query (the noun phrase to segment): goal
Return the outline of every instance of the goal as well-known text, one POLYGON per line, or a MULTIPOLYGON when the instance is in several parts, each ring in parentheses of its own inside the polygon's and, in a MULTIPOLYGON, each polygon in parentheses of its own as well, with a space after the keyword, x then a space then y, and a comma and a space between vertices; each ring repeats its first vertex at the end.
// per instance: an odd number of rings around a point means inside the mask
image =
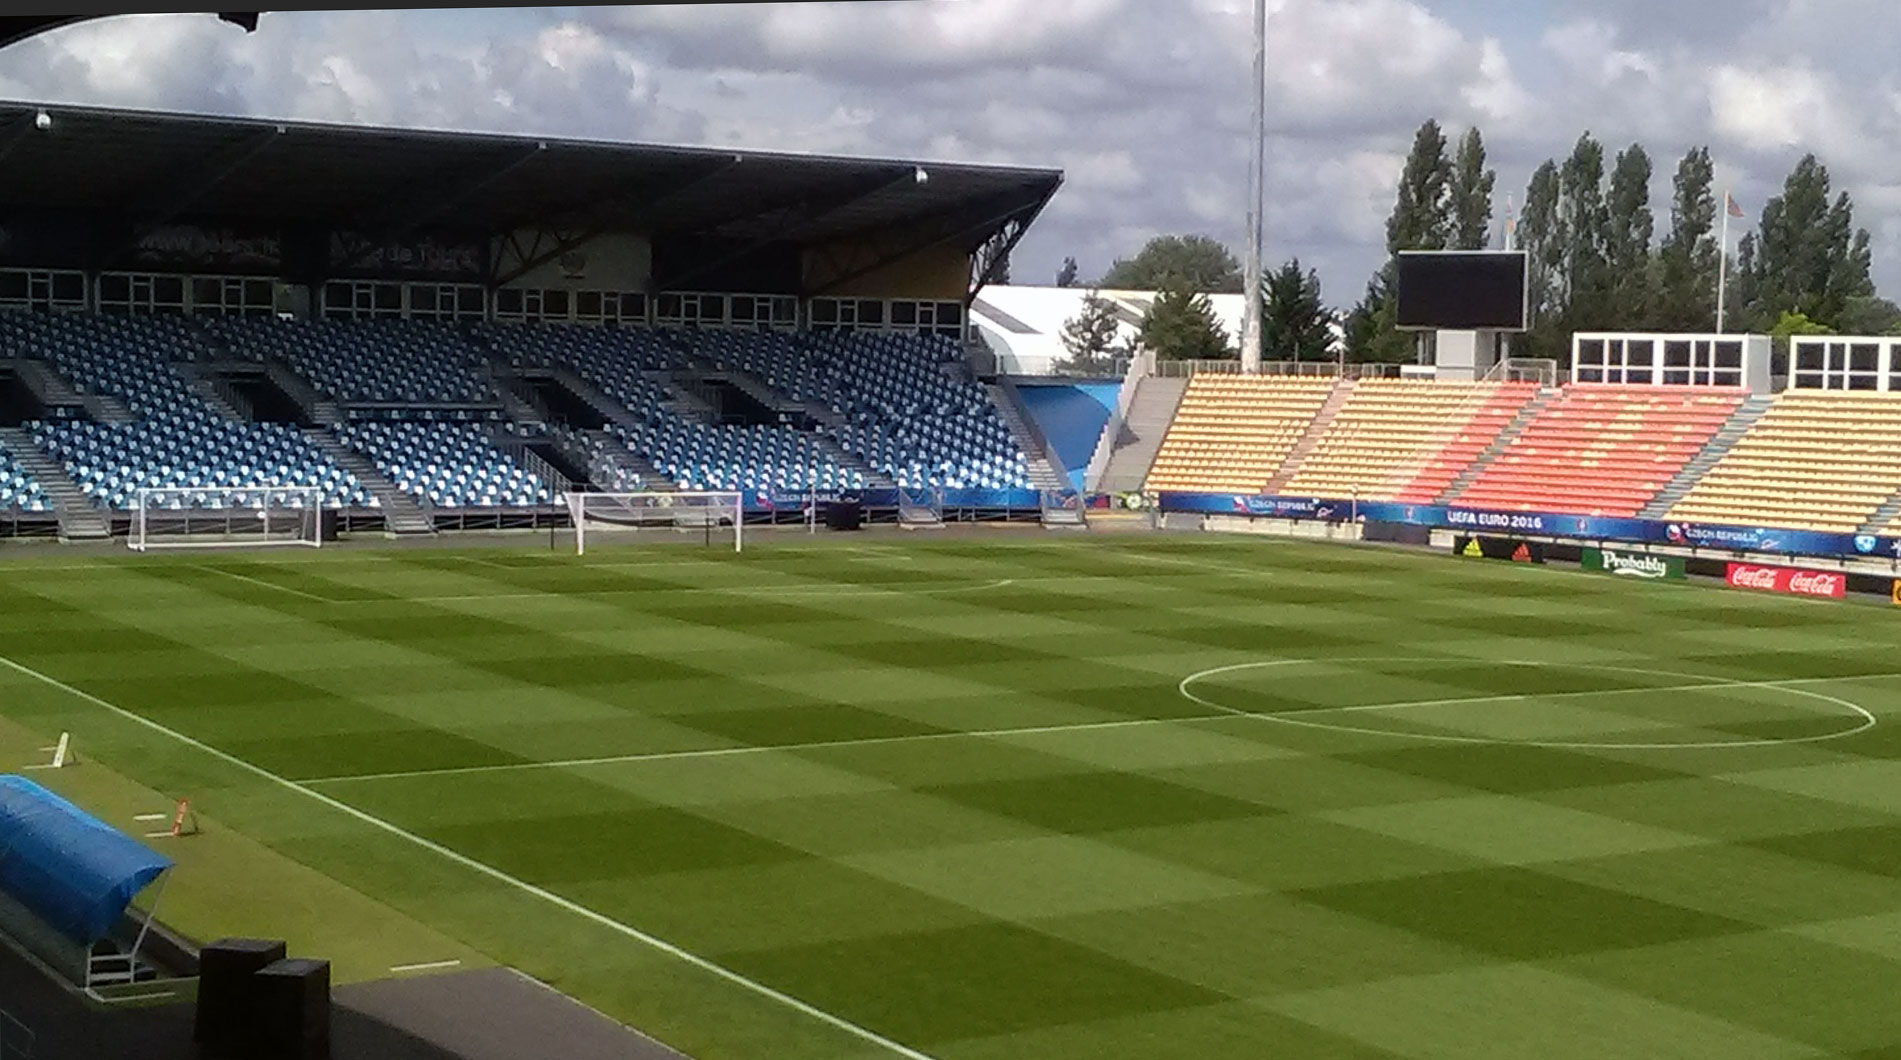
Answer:
POLYGON ((724 544, 729 535, 735 552, 743 551, 744 496, 737 492, 652 492, 606 493, 572 491, 565 495, 574 528, 576 555, 584 555, 590 541, 654 540, 666 536, 693 535, 706 544, 724 544))
POLYGON ((321 516, 325 491, 319 487, 258 486, 254 487, 143 487, 136 492, 128 544, 135 551, 181 548, 219 548, 277 546, 322 547, 321 516))

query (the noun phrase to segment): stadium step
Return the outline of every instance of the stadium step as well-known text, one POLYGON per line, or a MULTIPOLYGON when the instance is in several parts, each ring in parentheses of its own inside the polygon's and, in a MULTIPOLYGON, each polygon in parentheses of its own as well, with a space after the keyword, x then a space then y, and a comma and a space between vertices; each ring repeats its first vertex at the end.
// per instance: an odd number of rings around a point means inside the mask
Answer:
MULTIPOLYGON (((652 492, 677 492, 677 485, 651 462, 630 450, 611 432, 604 430, 585 431, 587 437, 604 453, 609 464, 639 476, 642 490, 652 492)), ((611 491, 615 484, 596 481, 594 485, 611 491)))
POLYGON ((1104 432, 1113 432, 1108 441, 1112 448, 1098 481, 1086 484, 1090 493, 1133 493, 1141 490, 1187 388, 1188 379, 1150 376, 1139 380, 1126 417, 1119 424, 1113 417, 1104 432))
POLYGON ((332 426, 342 423, 344 419, 340 405, 319 393, 309 382, 283 362, 267 358, 263 363, 266 377, 294 402, 309 421, 326 426, 332 426))
POLYGON ((306 428, 303 433, 317 448, 337 466, 352 473, 377 499, 383 513, 387 530, 395 534, 434 534, 436 530, 433 518, 406 492, 402 490, 363 455, 341 443, 325 428, 306 428))
POLYGON ((863 475, 867 486, 874 489, 896 489, 897 483, 887 475, 874 469, 862 459, 839 446, 832 438, 824 434, 814 432, 811 437, 815 445, 841 467, 863 475))
POLYGON ((0 441, 18 464, 39 483, 54 507, 59 523, 61 537, 68 540, 99 540, 111 537, 111 520, 109 514, 95 505, 59 463, 50 458, 24 429, 17 428, 0 428, 0 441))
POLYGON ((1354 381, 1343 378, 1338 380, 1319 412, 1310 423, 1306 431, 1282 463, 1281 467, 1269 480, 1263 491, 1267 495, 1276 495, 1300 473, 1306 459, 1325 436, 1342 408, 1353 393, 1354 381))
POLYGON ((1486 448, 1433 500, 1434 504, 1443 505, 1448 504, 1471 485, 1504 452, 1521 436, 1527 426, 1536 420, 1545 407, 1560 395, 1560 390, 1550 387, 1542 387, 1534 398, 1524 406, 1514 418, 1486 448))
POLYGON ((43 361, 25 358, 0 359, 0 372, 9 373, 21 382, 46 409, 48 415, 73 414, 88 407, 87 396, 80 392, 50 365, 43 361))
POLYGON ((255 418, 249 403, 229 383, 219 379, 204 365, 197 362, 180 361, 173 364, 197 398, 218 415, 236 422, 252 422, 255 418))
POLYGON ((984 385, 1000 415, 1024 456, 1032 485, 1039 490, 1066 490, 1072 488, 1067 476, 1058 470, 1060 462, 1042 431, 1037 427, 1024 404, 1014 382, 1005 378, 984 385))
POLYGON ((1738 441, 1744 438, 1774 403, 1772 398, 1758 396, 1747 399, 1695 457, 1690 460, 1665 487, 1640 510, 1639 516, 1648 519, 1663 519, 1712 470, 1721 462, 1738 441))

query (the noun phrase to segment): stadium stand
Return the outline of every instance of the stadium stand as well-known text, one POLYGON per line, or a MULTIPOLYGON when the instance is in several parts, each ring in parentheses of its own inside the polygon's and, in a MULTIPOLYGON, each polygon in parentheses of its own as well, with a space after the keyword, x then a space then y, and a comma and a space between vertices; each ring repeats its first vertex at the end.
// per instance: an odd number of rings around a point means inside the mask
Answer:
POLYGON ((235 356, 253 361, 280 360, 305 378, 320 392, 342 403, 419 406, 485 405, 497 402, 497 394, 482 374, 480 358, 450 327, 435 322, 394 319, 368 321, 284 320, 269 318, 230 318, 210 323, 210 332, 223 340, 235 356))
POLYGON ((0 444, 0 509, 34 513, 48 512, 50 508, 44 489, 7 449, 4 444, 0 444))
POLYGON ((337 432, 345 445, 367 456, 398 488, 430 506, 442 508, 527 507, 554 503, 551 485, 518 466, 495 446, 490 431, 478 425, 422 421, 364 421, 340 427, 337 432))
MULTIPOLYGON (((119 510, 133 507, 140 487, 318 486, 324 490, 326 506, 375 506, 374 497, 351 475, 334 465, 294 429, 276 425, 234 423, 220 416, 196 395, 170 361, 190 349, 192 338, 186 322, 167 318, 113 318, 78 315, 35 315, 0 313, 0 339, 14 354, 48 361, 83 393, 104 394, 121 402, 134 418, 132 422, 34 421, 24 425, 36 444, 55 459, 94 504, 119 510)), ((206 493, 185 502, 195 507, 222 504, 218 494, 206 493)))
MULTIPOLYGON (((1901 488, 1901 395, 1799 391, 1783 392, 1750 431, 1668 513, 1668 519, 1842 532, 1853 532, 1864 527, 1901 488)), ((1885 521, 1881 532, 1901 532, 1901 524, 1885 521)))
POLYGON ((1337 381, 1331 378, 1271 377, 1204 374, 1193 377, 1150 471, 1146 489, 1157 492, 1259 493, 1277 472, 1335 391, 1337 381))
POLYGON ((1335 498, 1357 495, 1364 499, 1430 503, 1459 477, 1515 420, 1539 391, 1533 383, 1472 383, 1370 379, 1358 381, 1330 425, 1281 492, 1335 498))
POLYGON ((1732 389, 1583 384, 1571 386, 1541 411, 1453 498, 1456 503, 1469 507, 1635 517, 1708 443, 1741 406, 1747 392, 1732 389))

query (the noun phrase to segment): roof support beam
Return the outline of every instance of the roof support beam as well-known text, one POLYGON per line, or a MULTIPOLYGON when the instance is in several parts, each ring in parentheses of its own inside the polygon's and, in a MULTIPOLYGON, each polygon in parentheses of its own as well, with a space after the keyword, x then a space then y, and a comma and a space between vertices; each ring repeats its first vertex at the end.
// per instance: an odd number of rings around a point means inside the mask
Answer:
POLYGON ((833 278, 809 294, 813 296, 830 295, 851 282, 903 259, 943 246, 980 236, 986 240, 1013 219, 1023 219, 1025 229, 1028 221, 1047 199, 1047 194, 1027 203, 1022 191, 996 196, 922 220, 916 226, 919 236, 876 251, 873 259, 833 278))
POLYGON ((819 195, 808 195, 788 206, 774 206, 750 212, 749 216, 764 216, 773 212, 786 211, 768 231, 727 252, 674 276, 654 277, 654 290, 684 290, 689 282, 741 260, 774 243, 796 238, 799 232, 856 203, 887 190, 916 184, 911 170, 907 168, 902 177, 893 178, 886 174, 852 181, 819 195))
POLYGON ((168 190, 134 213, 132 234, 126 239, 100 248, 94 259, 94 267, 102 267, 133 248, 159 228, 189 209, 226 179, 275 144, 287 131, 286 126, 279 125, 260 130, 211 155, 202 166, 173 183, 168 190))
POLYGON ((985 286, 993 282, 1031 226, 1053 197, 1057 188, 1053 185, 1024 215, 1010 220, 987 240, 973 256, 973 280, 964 300, 967 311, 985 286))
MULTIPOLYGON (((383 207, 347 224, 364 236, 400 239, 413 233, 464 203, 471 197, 542 155, 548 146, 545 141, 515 150, 477 171, 469 172, 446 187, 426 181, 417 183, 410 193, 393 198, 394 205, 383 207)), ((334 274, 358 265, 380 246, 375 238, 365 238, 341 261, 329 264, 328 271, 334 274)))

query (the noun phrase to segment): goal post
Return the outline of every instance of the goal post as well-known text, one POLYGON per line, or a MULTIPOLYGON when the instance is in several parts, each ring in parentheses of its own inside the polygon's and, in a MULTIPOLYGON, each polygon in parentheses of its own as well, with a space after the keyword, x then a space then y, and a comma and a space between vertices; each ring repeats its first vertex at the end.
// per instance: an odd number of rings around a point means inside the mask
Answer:
POLYGON ((728 491, 703 491, 610 493, 570 491, 565 495, 574 530, 576 555, 585 555, 590 540, 656 540, 663 535, 695 535, 707 544, 722 543, 730 531, 733 552, 743 551, 744 494, 728 491))
POLYGON ((317 486, 263 486, 245 487, 195 486, 187 487, 147 487, 136 490, 128 546, 135 551, 183 548, 322 547, 321 518, 326 491, 317 486))

